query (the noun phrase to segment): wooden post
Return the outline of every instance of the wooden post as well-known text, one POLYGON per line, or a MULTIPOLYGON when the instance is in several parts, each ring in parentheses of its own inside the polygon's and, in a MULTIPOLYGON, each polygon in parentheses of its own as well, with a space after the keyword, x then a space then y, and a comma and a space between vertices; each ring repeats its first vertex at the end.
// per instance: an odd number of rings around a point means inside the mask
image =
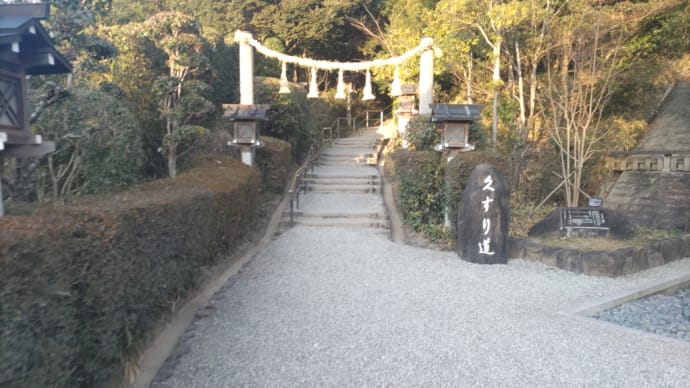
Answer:
POLYGON ((431 114, 431 108, 430 106, 433 102, 433 83, 434 79, 433 75, 434 61, 433 38, 427 37, 422 39, 422 43, 428 47, 421 55, 420 60, 419 89, 419 114, 431 114))

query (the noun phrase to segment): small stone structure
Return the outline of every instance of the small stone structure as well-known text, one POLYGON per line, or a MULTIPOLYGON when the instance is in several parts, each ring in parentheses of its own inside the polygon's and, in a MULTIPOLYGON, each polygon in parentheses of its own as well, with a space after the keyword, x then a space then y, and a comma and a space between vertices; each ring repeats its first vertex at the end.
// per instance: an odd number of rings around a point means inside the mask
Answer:
POLYGON ((505 178, 491 164, 479 164, 473 171, 468 181, 458 208, 458 226, 457 252, 462 259, 471 262, 481 264, 507 264, 508 254, 509 200, 510 194, 509 187, 505 178))

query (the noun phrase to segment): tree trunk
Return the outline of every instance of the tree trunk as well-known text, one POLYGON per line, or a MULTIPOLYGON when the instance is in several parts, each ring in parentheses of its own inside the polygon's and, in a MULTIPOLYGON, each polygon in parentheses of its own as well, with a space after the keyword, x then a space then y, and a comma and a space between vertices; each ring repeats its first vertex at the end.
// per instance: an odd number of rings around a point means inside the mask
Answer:
POLYGON ((498 104, 500 84, 501 83, 500 70, 501 39, 497 38, 493 46, 493 55, 494 59, 493 72, 493 89, 492 132, 492 143, 494 149, 497 143, 498 121, 498 104))
POLYGON ((472 104, 473 103, 472 92, 472 88, 473 66, 473 60, 471 51, 468 53, 466 75, 465 79, 466 89, 467 103, 472 104))
POLYGON ((171 139, 168 144, 167 160, 169 177, 174 178, 176 177, 176 170, 177 148, 177 143, 171 139))

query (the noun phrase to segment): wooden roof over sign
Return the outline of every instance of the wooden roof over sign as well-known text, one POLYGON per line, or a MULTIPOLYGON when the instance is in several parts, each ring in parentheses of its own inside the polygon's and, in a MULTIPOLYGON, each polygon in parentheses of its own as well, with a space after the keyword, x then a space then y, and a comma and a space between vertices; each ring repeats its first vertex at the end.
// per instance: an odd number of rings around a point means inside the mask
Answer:
POLYGON ((245 105, 237 104, 223 104, 224 111, 223 118, 234 120, 254 121, 261 120, 268 120, 268 111, 270 110, 271 106, 267 104, 245 105))
POLYGON ((472 121, 477 121, 481 119, 481 105, 473 104, 457 104, 435 103, 434 104, 430 104, 432 109, 431 117, 431 121, 437 123, 452 121, 463 121, 467 122, 472 121))
POLYGON ((0 61, 23 67, 28 75, 70 73, 72 68, 68 60, 55 49, 52 40, 40 21, 49 18, 49 3, 21 3, 19 4, 0 4, 0 61))

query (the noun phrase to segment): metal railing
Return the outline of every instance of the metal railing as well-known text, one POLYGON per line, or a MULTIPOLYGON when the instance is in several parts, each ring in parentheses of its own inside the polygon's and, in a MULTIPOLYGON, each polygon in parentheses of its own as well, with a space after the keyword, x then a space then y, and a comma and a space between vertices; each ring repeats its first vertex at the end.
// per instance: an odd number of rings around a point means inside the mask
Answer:
POLYGON ((299 197, 301 192, 306 192, 307 188, 307 176, 311 171, 313 174, 314 165, 319 164, 322 151, 326 148, 331 146, 333 142, 333 127, 325 127, 321 130, 318 143, 311 144, 305 161, 296 171, 290 183, 289 189, 290 201, 290 226, 294 226, 294 217, 295 209, 299 209, 299 197))
POLYGON ((384 110, 366 110, 364 113, 364 119, 366 128, 383 126, 384 122, 384 110))
POLYGON ((295 208, 299 209, 299 197, 301 192, 307 190, 306 182, 306 178, 309 172, 313 172, 314 164, 317 164, 320 157, 321 150, 319 145, 313 144, 310 148, 306 161, 300 166, 293 176, 289 189, 290 201, 290 227, 294 226, 294 218, 295 208))

